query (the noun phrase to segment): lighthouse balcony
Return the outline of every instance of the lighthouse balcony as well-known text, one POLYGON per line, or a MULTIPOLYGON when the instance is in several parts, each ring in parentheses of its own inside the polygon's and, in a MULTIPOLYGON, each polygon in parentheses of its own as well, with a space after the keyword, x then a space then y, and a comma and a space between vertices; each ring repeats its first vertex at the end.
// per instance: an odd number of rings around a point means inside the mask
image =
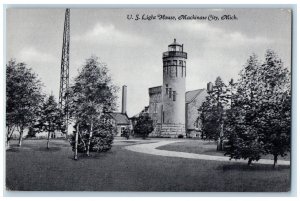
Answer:
POLYGON ((186 52, 176 51, 168 51, 163 53, 163 58, 174 57, 181 57, 187 59, 187 54, 186 52))

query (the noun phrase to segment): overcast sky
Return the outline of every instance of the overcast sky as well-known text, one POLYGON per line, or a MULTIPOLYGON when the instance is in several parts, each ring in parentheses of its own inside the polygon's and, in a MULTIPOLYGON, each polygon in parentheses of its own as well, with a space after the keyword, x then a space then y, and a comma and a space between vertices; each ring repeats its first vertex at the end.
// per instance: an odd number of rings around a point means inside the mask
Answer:
MULTIPOLYGON (((218 75, 227 83, 231 78, 237 79, 239 72, 251 54, 256 53, 262 61, 266 49, 273 49, 283 61, 286 67, 290 68, 291 58, 291 15, 288 10, 270 9, 215 9, 211 10, 205 9, 113 9, 71 9, 70 83, 71 83, 86 59, 93 55, 97 56, 108 65, 113 81, 117 86, 128 85, 127 111, 129 116, 135 115, 148 105, 148 88, 162 84, 162 53, 167 50, 167 46, 176 38, 178 43, 184 43, 184 50, 188 53, 186 85, 187 91, 206 87, 206 83, 215 80, 218 75), (127 20, 127 14, 145 14, 152 15, 164 14, 169 16, 190 15, 206 16, 211 15, 220 17, 225 14, 235 15, 238 19, 229 21, 187 20, 178 20, 174 21, 164 20, 127 20)), ((6 59, 14 58, 18 61, 27 63, 39 76, 45 86, 45 92, 49 94, 53 92, 58 100, 61 52, 65 9, 7 9, 6 38, 6 59)), ((119 93, 119 107, 121 102, 121 89, 119 93)))

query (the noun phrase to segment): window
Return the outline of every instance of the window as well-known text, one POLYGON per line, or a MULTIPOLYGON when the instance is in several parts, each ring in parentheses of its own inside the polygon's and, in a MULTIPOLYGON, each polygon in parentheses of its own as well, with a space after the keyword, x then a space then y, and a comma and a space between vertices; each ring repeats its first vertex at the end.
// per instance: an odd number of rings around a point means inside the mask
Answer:
POLYGON ((182 66, 182 60, 179 60, 179 66, 182 66))
POLYGON ((172 98, 172 88, 169 88, 169 98, 172 98))
POLYGON ((173 91, 173 101, 176 101, 176 91, 173 91))
POLYGON ((183 77, 184 66, 183 68, 182 66, 182 74, 181 72, 182 76, 183 77))
POLYGON ((166 84, 166 94, 168 94, 168 84, 166 84))

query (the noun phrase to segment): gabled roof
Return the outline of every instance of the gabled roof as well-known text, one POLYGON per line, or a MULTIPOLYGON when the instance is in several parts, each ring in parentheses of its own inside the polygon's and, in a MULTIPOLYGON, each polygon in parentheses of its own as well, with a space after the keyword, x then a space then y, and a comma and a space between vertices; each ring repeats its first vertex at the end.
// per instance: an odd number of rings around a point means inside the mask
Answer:
POLYGON ((123 124, 127 125, 131 123, 130 122, 127 115, 122 113, 109 113, 109 114, 116 122, 116 124, 121 124, 125 125, 123 124))
POLYGON ((192 102, 198 95, 206 91, 206 89, 197 89, 199 90, 188 91, 186 92, 185 97, 185 102, 188 104, 192 102))

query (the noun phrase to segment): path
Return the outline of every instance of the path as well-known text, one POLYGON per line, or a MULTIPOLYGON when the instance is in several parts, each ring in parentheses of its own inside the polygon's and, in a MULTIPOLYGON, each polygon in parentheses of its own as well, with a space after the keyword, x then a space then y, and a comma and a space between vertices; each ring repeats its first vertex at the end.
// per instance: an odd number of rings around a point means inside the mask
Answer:
MULTIPOLYGON (((249 161, 245 160, 229 160, 229 157, 221 156, 208 155, 191 153, 181 152, 163 150, 155 149, 158 147, 177 142, 183 142, 178 140, 176 141, 162 141, 146 144, 140 144, 128 146, 125 147, 125 149, 136 152, 155 155, 162 156, 173 157, 186 158, 191 159, 210 160, 217 161, 236 162, 242 162, 246 163, 249 161)), ((273 160, 267 159, 260 159, 259 161, 255 161, 252 163, 267 164, 273 164, 273 160)), ((278 160, 277 164, 280 165, 290 165, 290 161, 278 160)))

